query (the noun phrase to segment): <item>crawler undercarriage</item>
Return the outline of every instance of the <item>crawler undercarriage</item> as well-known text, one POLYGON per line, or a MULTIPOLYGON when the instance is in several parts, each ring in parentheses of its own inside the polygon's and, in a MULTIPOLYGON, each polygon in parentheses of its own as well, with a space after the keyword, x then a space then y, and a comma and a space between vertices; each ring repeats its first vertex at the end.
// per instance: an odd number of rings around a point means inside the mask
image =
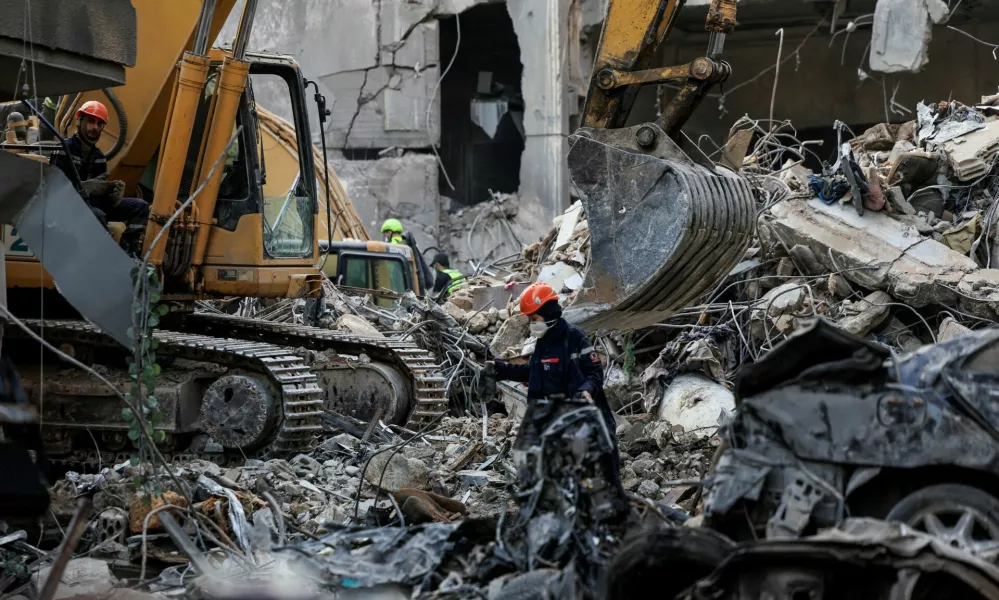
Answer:
MULTIPOLYGON (((418 424, 434 419, 447 410, 445 382, 431 355, 411 342, 358 336, 301 325, 275 323, 224 315, 190 314, 169 319, 155 334, 159 342, 157 359, 162 368, 155 394, 164 417, 157 426, 167 433, 161 449, 170 459, 186 459, 195 455, 224 464, 252 457, 291 455, 311 449, 323 429, 322 414, 328 409, 366 421, 378 419, 388 424, 418 424)), ((8 329, 4 344, 18 363, 26 391, 40 408, 46 449, 54 462, 78 465, 121 462, 134 453, 120 399, 100 379, 49 356, 39 365, 39 347, 24 332, 8 329)), ((94 368, 123 393, 130 388, 124 349, 91 325, 79 320, 30 320, 28 325, 52 344, 94 368)))

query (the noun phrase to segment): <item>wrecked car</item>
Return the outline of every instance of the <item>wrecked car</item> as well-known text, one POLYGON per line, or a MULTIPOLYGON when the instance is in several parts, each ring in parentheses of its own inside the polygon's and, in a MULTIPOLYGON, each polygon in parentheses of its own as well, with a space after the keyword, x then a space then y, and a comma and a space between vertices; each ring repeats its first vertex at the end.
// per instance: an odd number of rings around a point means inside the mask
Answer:
POLYGON ((724 448, 705 487, 705 523, 735 539, 796 538, 836 524, 850 516, 867 516, 901 522, 938 537, 950 545, 993 563, 999 559, 999 410, 999 328, 984 329, 923 348, 900 359, 885 347, 849 334, 820 319, 755 364, 744 367, 736 385, 737 411, 722 431, 724 448))

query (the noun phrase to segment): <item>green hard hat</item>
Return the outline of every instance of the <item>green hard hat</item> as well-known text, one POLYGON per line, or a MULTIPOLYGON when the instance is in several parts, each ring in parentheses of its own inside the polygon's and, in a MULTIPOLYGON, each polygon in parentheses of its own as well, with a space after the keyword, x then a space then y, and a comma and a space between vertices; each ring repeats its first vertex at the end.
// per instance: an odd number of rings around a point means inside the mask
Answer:
POLYGON ((384 232, 388 231, 401 234, 403 231, 403 227, 401 222, 397 219, 393 218, 388 218, 390 219, 385 220, 380 231, 384 232))

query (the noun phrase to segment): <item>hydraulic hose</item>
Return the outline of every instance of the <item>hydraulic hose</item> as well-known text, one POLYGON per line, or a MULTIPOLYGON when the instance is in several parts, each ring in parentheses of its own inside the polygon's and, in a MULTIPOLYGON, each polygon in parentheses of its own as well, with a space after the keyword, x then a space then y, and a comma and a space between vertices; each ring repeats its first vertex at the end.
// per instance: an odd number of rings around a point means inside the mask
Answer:
POLYGON ((117 155, 124 146, 127 139, 128 125, 127 116, 124 107, 116 95, 111 88, 101 88, 104 93, 113 107, 118 117, 119 129, 118 135, 113 146, 106 154, 107 159, 110 160, 117 155))

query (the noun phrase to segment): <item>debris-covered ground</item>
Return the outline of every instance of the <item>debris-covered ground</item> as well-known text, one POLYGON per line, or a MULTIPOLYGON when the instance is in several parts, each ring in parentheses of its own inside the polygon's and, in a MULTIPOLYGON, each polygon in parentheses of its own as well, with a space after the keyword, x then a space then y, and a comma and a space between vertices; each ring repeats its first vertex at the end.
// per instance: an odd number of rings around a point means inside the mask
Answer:
MULTIPOLYGON (((605 390, 617 417, 621 491, 630 507, 622 521, 606 520, 595 499, 602 490, 593 469, 599 435, 583 419, 545 440, 570 460, 540 481, 555 481, 556 495, 525 495, 512 448, 526 403, 523 385, 501 384, 498 398, 481 398, 474 390, 485 360, 526 361, 534 348, 516 299, 530 281, 549 282, 569 306, 583 286, 589 262, 589 233, 584 208, 577 202, 555 221, 549 232, 512 257, 487 257, 444 304, 406 294, 391 309, 327 284, 318 322, 324 327, 363 336, 411 339, 434 354, 443 367, 452 413, 418 430, 360 422, 330 410, 325 431, 310 454, 221 465, 200 458, 164 466, 153 463, 106 465, 98 472, 67 472, 53 485, 50 515, 40 523, 5 522, 0 545, 3 592, 28 597, 46 580, 45 556, 62 541, 83 496, 93 504, 56 598, 133 588, 163 596, 228 597, 265 590, 297 597, 327 597, 337 590, 378 589, 388 597, 467 598, 532 597, 516 591, 526 587, 562 597, 586 595, 614 558, 620 568, 635 549, 634 532, 705 525, 730 533, 718 520, 743 510, 756 535, 783 540, 808 536, 808 518, 834 526, 844 518, 845 476, 826 478, 829 465, 845 459, 833 448, 820 459, 794 445, 793 436, 759 437, 763 421, 791 428, 805 419, 772 407, 762 394, 779 383, 775 378, 816 372, 830 395, 829 371, 870 386, 876 366, 842 374, 834 360, 893 361, 900 369, 885 389, 912 390, 921 385, 916 367, 939 368, 966 346, 933 347, 992 325, 999 302, 999 169, 999 96, 969 107, 954 101, 918 105, 913 122, 872 127, 856 136, 837 122, 840 142, 817 172, 803 166, 816 147, 798 139, 790 122, 770 129, 743 118, 724 150, 724 161, 751 181, 759 212, 755 241, 724 282, 703 298, 654 328, 597 335, 594 342, 605 366, 605 390), (778 464, 798 465, 789 477, 801 477, 811 463, 823 488, 794 522, 777 486, 752 516, 735 498, 757 500, 763 476, 778 464), (768 466, 733 449, 734 435, 755 441, 768 466), (779 360, 798 362, 783 375, 770 351, 791 337, 779 360), (814 326, 817 319, 837 327, 832 334, 814 326), (816 346, 800 340, 825 335, 816 346), (736 395, 747 402, 736 412, 736 395)), ((243 301, 237 313, 271 321, 302 322, 315 307, 300 299, 275 302, 243 301)), ((856 548, 912 534, 885 531, 869 540, 872 526, 854 523, 847 533, 809 538, 810 548, 849 538, 856 548)), ((999 531, 994 536, 950 545, 994 563, 999 531)), ((488 214, 493 219, 514 218, 517 213, 499 196, 488 214)), ((978 420, 992 418, 988 405, 960 410, 978 420)), ((934 452, 932 434, 910 450, 934 452)), ((814 423, 806 436, 822 436, 822 423, 814 423)), ((995 454, 992 438, 975 447, 995 454)), ((971 469, 970 460, 939 455, 971 469)), ((713 580, 705 589, 723 589, 725 581, 713 580)), ((904 393, 890 402, 909 406, 904 393)), ((983 332, 980 346, 995 337, 983 332)))

